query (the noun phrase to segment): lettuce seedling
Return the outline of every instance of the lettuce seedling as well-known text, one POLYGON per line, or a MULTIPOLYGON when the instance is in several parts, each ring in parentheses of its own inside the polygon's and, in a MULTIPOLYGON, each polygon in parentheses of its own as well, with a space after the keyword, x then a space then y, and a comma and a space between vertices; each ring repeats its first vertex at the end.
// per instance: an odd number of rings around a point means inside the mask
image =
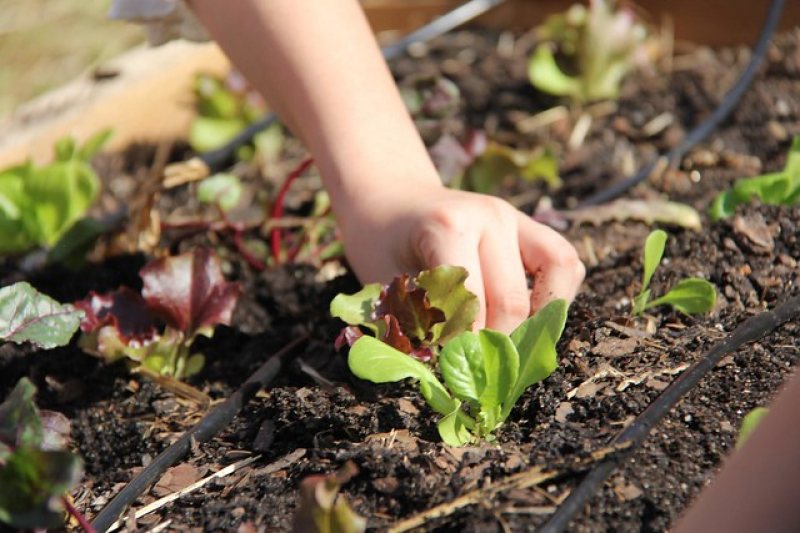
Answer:
POLYGON ((554 95, 568 98, 577 104, 600 100, 617 99, 622 80, 634 65, 647 35, 646 28, 635 21, 633 12, 626 8, 614 11, 612 0, 591 0, 588 9, 580 4, 573 5, 566 13, 550 16, 538 30, 539 35, 545 42, 537 46, 529 61, 528 73, 531 83, 540 90, 554 95), (553 44, 557 47, 559 54, 567 60, 574 75, 568 73, 558 64, 552 48, 553 44))
POLYGON ((696 314, 708 312, 714 307, 716 300, 716 291, 714 285, 704 279, 692 277, 682 280, 674 287, 664 295, 654 300, 650 300, 651 292, 649 285, 652 277, 662 258, 667 238, 667 234, 662 230, 654 230, 646 239, 643 256, 643 278, 641 291, 634 298, 632 313, 639 316, 646 309, 664 304, 670 305, 680 312, 687 314, 696 314))
POLYGON ((59 413, 39 410, 34 403, 35 387, 27 378, 22 378, 0 407, 0 522, 19 529, 58 528, 63 526, 65 513, 62 499, 79 480, 82 474, 82 461, 78 456, 66 450, 70 428, 69 420, 59 413))
POLYGON ((42 349, 49 349, 67 344, 79 326, 84 312, 68 304, 61 304, 48 296, 39 292, 27 282, 18 282, 0 289, 0 339, 17 343, 28 342, 42 349))
POLYGON ((89 139, 82 147, 78 147, 73 139, 68 137, 58 141, 55 146, 55 162, 45 166, 36 166, 32 161, 0 171, 0 253, 20 253, 37 246, 52 246, 77 221, 82 218, 97 196, 100 187, 99 180, 89 162, 90 158, 101 149, 110 136, 110 131, 104 131, 89 139))
POLYGON ((762 407, 756 407, 747 413, 743 419, 735 445, 735 449, 740 449, 757 428, 761 421, 768 413, 769 409, 762 407))
POLYGON ((496 194, 507 178, 515 178, 530 182, 541 179, 553 190, 561 186, 556 155, 551 150, 542 147, 532 150, 515 149, 495 142, 488 142, 483 132, 475 130, 463 144, 451 135, 445 134, 431 147, 429 151, 443 182, 451 188, 466 190, 486 194, 496 194))
POLYGON ((341 486, 358 473, 358 469, 353 463, 348 461, 337 471, 328 475, 314 475, 304 478, 300 485, 300 502, 295 515, 293 529, 294 533, 363 533, 366 529, 367 522, 365 518, 354 512, 343 495, 339 493, 341 486))
POLYGON ((229 324, 241 290, 239 284, 224 281, 219 258, 208 249, 197 248, 178 256, 153 260, 139 271, 144 286, 140 294, 126 287, 101 295, 94 292, 74 305, 87 313, 81 323, 82 334, 79 345, 86 351, 110 361, 125 357, 157 373, 181 379, 200 371, 204 364, 204 355, 191 352, 191 346, 198 335, 211 337, 216 324, 229 324))
POLYGON ((719 194, 712 203, 709 209, 709 216, 715 221, 731 216, 739 205, 747 204, 755 198, 768 205, 800 205, 800 134, 794 138, 783 170, 779 172, 766 174, 736 181, 732 188, 719 194))
POLYGON ((567 304, 565 300, 554 300, 521 324, 510 336, 490 329, 484 329, 477 332, 465 331, 445 342, 439 358, 439 367, 444 383, 438 379, 431 368, 377 338, 364 335, 355 341, 349 352, 348 363, 351 370, 357 377, 378 383, 395 382, 410 378, 418 380, 421 393, 431 408, 442 416, 438 423, 438 430, 444 442, 453 446, 461 446, 479 439, 494 440, 493 433, 508 417, 513 407, 526 389, 550 375, 558 365, 555 346, 563 331, 566 322, 567 304))
POLYGON ((360 291, 352 295, 338 294, 332 302, 330 309, 331 314, 349 324, 342 332, 336 342, 337 349, 346 342, 351 345, 367 331, 388 345, 425 362, 431 360, 448 340, 471 328, 478 313, 478 298, 464 287, 467 271, 461 267, 441 266, 421 273, 412 280, 407 274, 396 278, 390 284, 383 286, 377 283, 367 285, 360 291))
POLYGON ((243 192, 243 187, 241 181, 237 176, 227 173, 217 173, 203 180, 198 184, 196 193, 198 201, 202 203, 218 206, 223 212, 228 212, 235 208, 240 202, 243 192))

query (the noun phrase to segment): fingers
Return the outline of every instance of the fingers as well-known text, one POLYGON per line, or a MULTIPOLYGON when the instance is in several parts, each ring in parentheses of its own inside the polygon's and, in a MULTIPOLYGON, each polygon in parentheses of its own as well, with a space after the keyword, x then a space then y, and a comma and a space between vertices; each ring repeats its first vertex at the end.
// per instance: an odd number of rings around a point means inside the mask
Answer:
POLYGON ((531 295, 531 310, 534 312, 553 299, 562 298, 571 301, 577 292, 585 275, 585 268, 573 246, 552 228, 536 222, 519 212, 519 247, 525 268, 535 276, 534 285, 531 295))
POLYGON ((511 217, 506 217, 511 220, 504 224, 498 219, 499 228, 493 228, 492 233, 484 233, 480 246, 481 267, 486 298, 487 313, 486 320, 487 327, 509 334, 529 315, 531 307, 525 272, 521 259, 518 241, 516 220, 511 217))
POLYGON ((417 246, 422 268, 427 269, 442 265, 452 265, 464 267, 469 274, 465 282, 466 288, 478 297, 479 304, 479 312, 474 325, 475 330, 486 326, 486 304, 480 260, 478 253, 480 237, 480 233, 476 231, 468 231, 463 227, 459 227, 446 220, 435 220, 427 225, 416 239, 417 246))

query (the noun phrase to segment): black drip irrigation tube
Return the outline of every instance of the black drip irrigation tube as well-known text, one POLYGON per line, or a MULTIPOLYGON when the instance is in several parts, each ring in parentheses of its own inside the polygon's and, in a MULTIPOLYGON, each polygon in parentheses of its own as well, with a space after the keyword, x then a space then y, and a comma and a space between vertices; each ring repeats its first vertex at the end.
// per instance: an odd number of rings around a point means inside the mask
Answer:
POLYGON ((702 359, 695 363, 679 377, 624 430, 612 441, 611 445, 619 445, 622 450, 595 466, 540 529, 537 533, 560 533, 566 529, 570 521, 583 507, 618 465, 630 456, 638 445, 642 443, 654 426, 663 419, 685 394, 695 387, 706 374, 716 366, 723 357, 746 344, 754 341, 771 332, 782 324, 800 315, 800 296, 794 296, 771 311, 766 311, 747 319, 723 340, 712 348, 702 359))
MULTIPOLYGON (((425 25, 392 44, 382 47, 381 51, 386 60, 394 59, 400 56, 413 44, 427 41, 442 35, 475 18, 495 7, 505 2, 505 0, 470 0, 425 25)), ((234 157, 237 150, 251 141, 254 136, 277 121, 275 113, 269 113, 246 128, 225 145, 217 149, 201 154, 190 161, 199 162, 206 166, 206 172, 211 173, 221 171, 234 157)))
POLYGON ((230 396, 227 400, 210 411, 196 425, 163 451, 111 500, 92 521, 92 525, 98 532, 103 533, 110 527, 135 500, 171 466, 189 452, 194 443, 206 442, 229 424, 249 400, 253 398, 257 392, 269 384, 279 372, 285 357, 309 339, 306 334, 295 339, 272 356, 255 371, 239 389, 230 396))
POLYGON ((616 183, 587 197, 578 204, 577 209, 598 205, 617 198, 633 187, 645 180, 655 171, 679 161, 691 149, 710 135, 738 104, 752 82, 765 56, 770 41, 778 24, 786 0, 772 0, 759 38, 747 65, 734 85, 725 95, 720 103, 708 118, 690 131, 681 144, 643 167, 631 177, 616 183))

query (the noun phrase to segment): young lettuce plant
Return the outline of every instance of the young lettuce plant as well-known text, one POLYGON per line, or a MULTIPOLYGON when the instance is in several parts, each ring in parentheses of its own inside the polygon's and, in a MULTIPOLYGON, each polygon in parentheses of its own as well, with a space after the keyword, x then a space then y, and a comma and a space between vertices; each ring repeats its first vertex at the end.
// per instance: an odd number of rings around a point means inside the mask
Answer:
POLYGON ((679 311, 686 314, 696 314, 708 312, 714 307, 716 300, 716 291, 714 285, 704 279, 692 277, 682 280, 674 287, 664 295, 654 300, 650 300, 651 292, 649 285, 652 277, 662 258, 667 238, 667 234, 662 230, 655 230, 648 235, 645 244, 643 257, 644 269, 643 274, 642 289, 634 298, 632 313, 636 315, 642 314, 646 309, 660 305, 667 304, 679 311))
POLYGON ((42 349, 49 349, 67 344, 79 326, 84 312, 68 304, 61 304, 48 296, 40 293, 27 282, 18 282, 0 289, 0 339, 17 343, 28 342, 42 349))
POLYGON ((68 419, 59 413, 39 410, 34 403, 35 386, 24 376, 0 406, 0 522, 19 529, 63 528, 65 515, 64 499, 69 491, 79 480, 82 474, 82 461, 78 456, 66 450, 69 438, 70 424, 68 419))
POLYGON ((438 379, 431 368, 379 339, 367 336, 360 337, 351 347, 348 358, 349 367, 357 377, 378 383, 395 382, 410 378, 418 381, 421 393, 431 408, 442 416, 438 423, 438 430, 444 442, 453 446, 461 446, 481 439, 494 440, 493 433, 508 417, 513 407, 526 389, 550 375, 557 366, 555 345, 561 335, 566 321, 567 303, 563 300, 554 300, 520 325, 510 336, 490 329, 484 329, 477 332, 465 331, 446 341, 439 357, 439 367, 444 383, 438 379))
POLYGON ((55 162, 45 166, 35 166, 32 161, 0 171, 0 253, 20 253, 37 246, 53 246, 86 212, 94 201, 99 191, 99 180, 89 162, 90 158, 101 149, 111 135, 110 131, 104 131, 89 139, 83 146, 78 147, 73 139, 68 137, 58 141, 55 146, 55 162))
POLYGON ((645 27, 635 21, 633 12, 629 9, 614 10, 612 0, 591 0, 588 9, 580 4, 573 5, 566 13, 552 16, 538 30, 539 36, 546 41, 538 46, 529 60, 528 71, 530 81, 538 89, 557 96, 566 97, 578 104, 601 100, 618 98, 621 81, 634 65, 637 56, 641 56, 647 33, 645 27), (558 64, 552 48, 553 43, 557 46, 558 52, 570 62, 574 75, 566 73, 558 64))
POLYGON ((449 340, 472 327, 478 312, 478 298, 464 287, 467 271, 461 267, 440 266, 421 273, 413 279, 406 275, 397 277, 390 284, 383 286, 377 283, 369 284, 353 295, 338 294, 331 303, 330 311, 332 315, 341 319, 349 325, 343 329, 336 342, 337 349, 347 342, 351 346, 367 331, 384 343, 403 353, 423 361, 434 360, 441 347, 449 340))
POLYGON ((519 179, 529 182, 541 179, 545 181, 550 189, 557 189, 561 184, 557 158, 551 150, 542 147, 532 150, 517 149, 494 142, 488 142, 483 131, 474 131, 463 144, 449 134, 443 135, 429 150, 444 183, 452 188, 495 195, 508 178, 519 179))
POLYGON ((719 194, 712 203, 709 209, 709 216, 715 221, 731 216, 739 205, 747 204, 755 198, 768 205, 785 205, 789 206, 800 204, 800 135, 794 138, 783 171, 771 173, 736 181, 732 188, 719 194))
POLYGON ((191 352, 191 346, 199 334, 210 338, 217 324, 229 324, 241 290, 238 284, 224 280, 219 258, 208 249, 198 248, 177 256, 153 260, 140 270, 143 286, 141 295, 126 287, 101 295, 94 293, 74 305, 86 312, 81 324, 82 334, 79 344, 85 351, 111 361, 125 357, 159 374, 181 379, 200 371, 204 364, 204 355, 191 352))

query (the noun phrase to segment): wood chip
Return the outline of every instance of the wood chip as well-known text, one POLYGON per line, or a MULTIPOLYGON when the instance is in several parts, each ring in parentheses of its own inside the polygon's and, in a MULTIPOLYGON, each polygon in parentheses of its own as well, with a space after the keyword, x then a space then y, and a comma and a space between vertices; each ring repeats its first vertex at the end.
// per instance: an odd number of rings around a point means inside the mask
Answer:
POLYGON ((767 253, 773 250, 775 245, 773 235, 774 228, 767 224, 761 213, 756 212, 745 215, 735 215, 733 222, 733 227, 735 231, 745 237, 753 246, 754 251, 767 253))
POLYGON ((181 490, 195 482, 201 477, 200 471, 193 465, 189 463, 183 463, 168 469, 161 477, 152 490, 155 495, 161 497, 167 494, 181 490))
POLYGON ((567 417, 574 412, 573 405, 569 402, 561 402, 557 408, 555 414, 555 418, 557 422, 564 423, 567 421, 567 417))
POLYGON ((639 339, 635 338, 617 338, 611 337, 597 343, 591 350, 593 354, 605 357, 612 357, 631 356, 640 343, 639 339))

